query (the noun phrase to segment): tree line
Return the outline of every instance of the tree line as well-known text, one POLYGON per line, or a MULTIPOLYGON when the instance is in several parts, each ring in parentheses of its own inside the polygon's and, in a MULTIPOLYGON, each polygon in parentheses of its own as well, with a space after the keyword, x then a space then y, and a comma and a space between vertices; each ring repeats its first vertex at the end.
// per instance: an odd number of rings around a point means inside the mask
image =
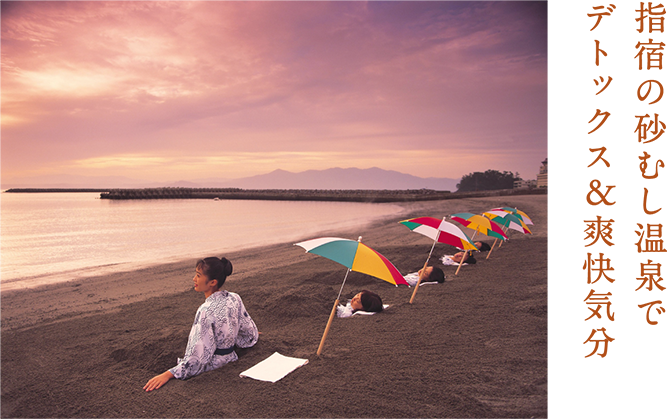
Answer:
POLYGON ((463 176, 461 180, 457 185, 457 192, 467 192, 506 189, 512 189, 515 181, 521 179, 518 172, 513 174, 511 171, 505 171, 501 172, 496 170, 488 170, 484 172, 474 172, 463 176))

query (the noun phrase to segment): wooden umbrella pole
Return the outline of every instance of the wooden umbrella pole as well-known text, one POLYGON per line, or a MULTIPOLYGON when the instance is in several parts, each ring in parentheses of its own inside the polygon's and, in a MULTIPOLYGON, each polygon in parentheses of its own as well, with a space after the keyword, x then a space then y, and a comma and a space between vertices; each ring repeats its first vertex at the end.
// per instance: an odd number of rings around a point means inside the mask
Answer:
POLYGON ((413 292, 410 300, 409 303, 412 304, 414 300, 417 290, 418 289, 420 285, 427 266, 438 238, 440 233, 439 232, 434 240, 432 247, 427 258, 421 271, 419 275, 418 281, 413 292))
MULTIPOLYGON (((455 273, 455 275, 458 275, 458 273, 466 257, 468 251, 466 250, 465 250, 458 267, 455 273)), ((470 240, 473 241, 478 231, 477 229, 470 240)), ((474 242, 473 243, 474 245, 474 242)))
POLYGON ((409 303, 412 304, 415 298, 415 296, 420 285, 426 268, 428 263, 428 259, 427 259, 419 275, 418 281, 413 292, 410 300, 409 303))
MULTIPOLYGON (((337 308, 343 288, 349 273, 352 269, 348 269, 344 278, 343 282, 339 291, 338 297, 336 299, 331 312, 324 332, 319 346, 317 352, 318 357, 322 353, 323 346, 327 336, 337 308)), ((361 237, 359 237, 360 242, 361 237)))
MULTIPOLYGON (((505 233, 505 235, 508 229, 508 227, 504 227, 503 225, 503 233, 505 233)), ((504 241, 503 239, 499 245, 499 248, 502 247, 503 241, 504 241)))
POLYGON ((321 353, 332 322, 337 309, 337 307, 339 303, 339 299, 336 299, 334 304, 330 315, 323 335, 321 339, 321 341, 317 351, 317 356, 320 356, 321 353))
POLYGON ((467 249, 464 253, 463 257, 462 257, 458 267, 455 273, 455 275, 458 275, 458 273, 463 263, 467 253, 467 249))
POLYGON ((488 259, 496 244, 498 240, 497 237, 494 241, 493 245, 492 246, 487 255, 486 259, 488 259))

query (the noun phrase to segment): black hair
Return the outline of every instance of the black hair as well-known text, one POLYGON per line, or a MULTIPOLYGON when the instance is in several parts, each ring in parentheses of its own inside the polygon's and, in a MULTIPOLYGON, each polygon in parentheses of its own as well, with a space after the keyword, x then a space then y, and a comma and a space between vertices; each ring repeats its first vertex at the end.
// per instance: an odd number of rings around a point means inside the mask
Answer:
POLYGON ((232 263, 226 258, 209 257, 197 261, 196 268, 201 268, 203 274, 207 277, 209 281, 213 280, 217 280, 217 288, 220 289, 228 276, 232 274, 233 268, 232 263))
POLYGON ((481 242, 480 241, 481 245, 478 250, 481 251, 487 251, 491 250, 491 246, 487 243, 485 242, 481 242))
POLYGON ((382 300, 378 294, 372 292, 367 290, 362 290, 360 299, 364 311, 371 312, 381 312, 383 309, 383 305, 382 300))
POLYGON ((476 264, 477 262, 477 261, 471 253, 468 253, 468 257, 464 260, 464 263, 471 264, 476 264))
POLYGON ((432 283, 434 281, 440 283, 444 283, 445 281, 445 277, 444 273, 440 268, 436 267, 432 267, 432 270, 428 278, 432 283))

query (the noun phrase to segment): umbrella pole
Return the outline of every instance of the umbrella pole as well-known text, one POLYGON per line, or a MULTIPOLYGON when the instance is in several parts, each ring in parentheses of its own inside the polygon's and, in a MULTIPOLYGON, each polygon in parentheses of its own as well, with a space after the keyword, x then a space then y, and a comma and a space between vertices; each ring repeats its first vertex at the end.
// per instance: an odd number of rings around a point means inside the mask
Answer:
MULTIPOLYGON (((455 275, 458 275, 458 273, 466 257, 468 250, 465 250, 464 253, 463 257, 462 257, 458 267, 455 273, 455 275)), ((476 230, 471 239, 471 241, 474 240, 475 237, 478 231, 479 230, 476 230)), ((474 242, 473 243, 474 245, 474 242)))
POLYGON ((466 250, 463 256, 455 273, 455 275, 458 275, 458 273, 462 265, 464 260, 467 253, 467 250, 466 250))
MULTIPOLYGON (((432 254, 435 244, 437 241, 437 236, 434 241, 431 249, 419 276, 418 281, 413 292, 410 300, 409 303, 412 304, 415 298, 416 292, 420 285, 426 268, 432 254)), ((438 235, 439 237, 439 232, 438 235)))
MULTIPOLYGON (((508 227, 504 227, 503 225, 503 233, 505 233, 505 235, 508 229, 508 227)), ((504 240, 499 244, 499 248, 502 247, 503 242, 504 240)))
POLYGON ((339 303, 339 299, 336 299, 334 304, 325 329, 323 336, 322 336, 320 344, 317 351, 317 356, 320 356, 321 352, 322 352, 323 346, 327 336, 336 311, 337 307, 339 303))
POLYGON ((490 250, 488 254, 487 255, 486 259, 488 259, 496 244, 498 240, 497 237, 494 241, 493 245, 490 250))
POLYGON ((340 297, 347 277, 350 271, 350 269, 347 270, 343 283, 339 291, 338 297, 336 299, 331 312, 324 332, 319 346, 317 352, 317 356, 319 356, 323 350, 323 346, 329 331, 332 322, 336 312, 337 307, 339 303, 340 297))

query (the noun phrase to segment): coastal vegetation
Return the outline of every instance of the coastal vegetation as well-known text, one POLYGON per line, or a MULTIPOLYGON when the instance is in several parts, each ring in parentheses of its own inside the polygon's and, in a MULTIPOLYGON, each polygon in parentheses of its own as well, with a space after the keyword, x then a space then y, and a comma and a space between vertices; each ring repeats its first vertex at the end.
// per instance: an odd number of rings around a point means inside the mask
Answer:
POLYGON ((474 172, 463 176, 459 184, 457 184, 457 192, 483 191, 490 190, 512 189, 515 180, 521 180, 518 171, 515 175, 510 171, 505 171, 501 172, 496 170, 488 170, 484 172, 474 172))

